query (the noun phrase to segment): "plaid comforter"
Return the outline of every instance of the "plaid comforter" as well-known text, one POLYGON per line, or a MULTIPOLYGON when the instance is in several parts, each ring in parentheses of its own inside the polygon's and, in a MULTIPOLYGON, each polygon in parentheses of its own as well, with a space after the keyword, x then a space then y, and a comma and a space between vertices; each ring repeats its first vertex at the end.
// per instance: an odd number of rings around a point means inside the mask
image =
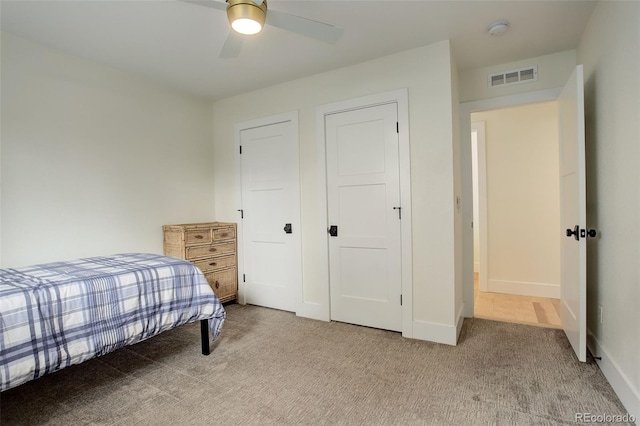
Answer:
POLYGON ((198 268, 184 260, 152 254, 121 254, 113 256, 88 258, 67 262, 51 263, 16 269, 0 269, 0 392, 44 375, 140 341, 180 325, 202 319, 209 319, 212 336, 217 338, 225 318, 225 311, 198 268))

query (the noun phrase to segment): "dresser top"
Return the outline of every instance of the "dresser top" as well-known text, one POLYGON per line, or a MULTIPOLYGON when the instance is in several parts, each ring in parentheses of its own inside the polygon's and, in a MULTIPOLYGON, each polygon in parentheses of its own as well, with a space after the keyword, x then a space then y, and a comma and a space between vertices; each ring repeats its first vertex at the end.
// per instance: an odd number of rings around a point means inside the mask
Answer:
POLYGON ((202 223, 176 224, 172 225, 163 225, 163 229, 167 230, 174 229, 178 230, 187 229, 209 228, 216 227, 222 227, 235 226, 237 223, 227 222, 204 222, 202 223))

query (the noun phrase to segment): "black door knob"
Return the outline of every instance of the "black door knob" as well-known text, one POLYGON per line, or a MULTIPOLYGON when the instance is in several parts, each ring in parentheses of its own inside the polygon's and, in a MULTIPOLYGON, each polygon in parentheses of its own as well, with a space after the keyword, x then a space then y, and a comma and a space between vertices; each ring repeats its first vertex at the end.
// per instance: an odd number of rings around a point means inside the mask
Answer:
POLYGON ((567 237, 571 237, 573 235, 575 239, 579 241, 580 238, 579 233, 580 230, 578 225, 575 225, 573 230, 569 229, 566 229, 566 235, 567 237))
POLYGON ((290 234, 292 233, 292 224, 288 223, 287 223, 283 229, 284 229, 285 233, 290 234))

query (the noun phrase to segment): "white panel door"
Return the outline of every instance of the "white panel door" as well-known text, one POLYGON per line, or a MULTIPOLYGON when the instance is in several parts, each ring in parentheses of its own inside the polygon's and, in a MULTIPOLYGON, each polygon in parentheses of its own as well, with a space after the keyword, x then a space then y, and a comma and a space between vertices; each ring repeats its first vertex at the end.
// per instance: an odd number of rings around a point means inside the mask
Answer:
POLYGON ((394 103, 334 114, 326 116, 325 127, 327 167, 328 218, 330 226, 336 227, 337 236, 329 235, 330 291, 331 319, 344 322, 397 331, 402 330, 401 285, 401 254, 399 168, 397 123, 397 105, 394 103))
POLYGON ((243 274, 246 303, 295 312, 297 288, 301 286, 301 257, 299 169, 297 130, 291 121, 240 130, 241 156, 241 173, 243 224, 242 236, 243 274))
POLYGON ((586 361, 586 203, 585 156, 583 73, 582 65, 578 65, 559 97, 560 155, 561 215, 562 232, 561 257, 561 319, 563 328, 579 360, 586 361))

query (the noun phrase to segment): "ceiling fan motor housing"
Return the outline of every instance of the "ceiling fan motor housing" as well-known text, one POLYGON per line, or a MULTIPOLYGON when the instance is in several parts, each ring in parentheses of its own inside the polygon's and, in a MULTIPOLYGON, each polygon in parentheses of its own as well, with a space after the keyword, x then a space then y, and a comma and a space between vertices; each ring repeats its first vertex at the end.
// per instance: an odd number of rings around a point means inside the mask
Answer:
POLYGON ((234 22, 244 20, 253 21, 259 23, 260 28, 257 32, 261 30, 264 25, 266 19, 267 3, 265 0, 259 5, 250 0, 227 0, 228 5, 227 12, 228 19, 233 28, 237 30, 234 25, 234 22))

